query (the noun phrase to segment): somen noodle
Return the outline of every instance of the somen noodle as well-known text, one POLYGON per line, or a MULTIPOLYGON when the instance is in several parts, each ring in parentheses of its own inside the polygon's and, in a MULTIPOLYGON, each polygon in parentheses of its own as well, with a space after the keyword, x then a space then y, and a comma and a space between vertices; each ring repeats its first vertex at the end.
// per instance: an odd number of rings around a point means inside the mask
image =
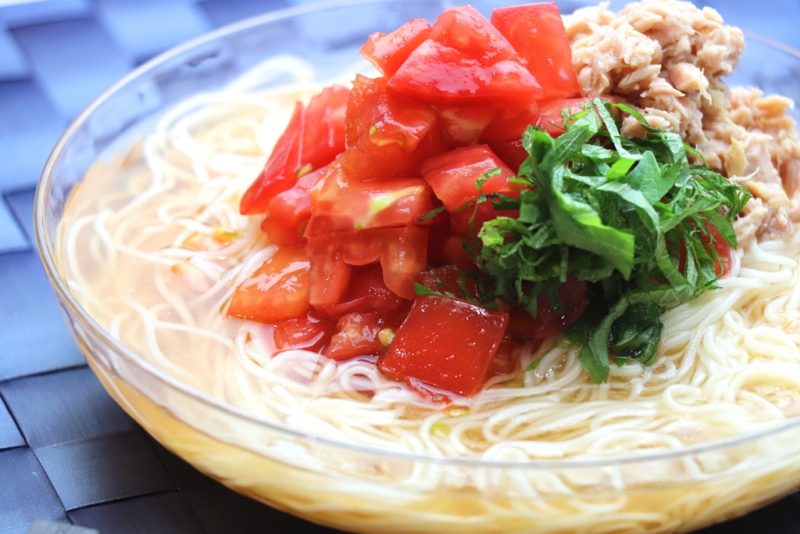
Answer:
MULTIPOLYGON (((162 117, 152 132, 126 152, 96 165, 73 191, 59 229, 58 265, 82 306, 123 345, 182 382, 228 404, 300 432, 377 449, 444 458, 508 462, 539 460, 588 460, 685 449, 747 434, 800 416, 800 236, 750 242, 746 249, 734 251, 732 269, 717 289, 666 313, 658 363, 649 367, 635 362, 612 368, 608 383, 593 384, 577 363, 578 348, 561 339, 551 339, 540 347, 518 346, 520 366, 513 373, 495 377, 473 398, 458 398, 446 408, 428 402, 407 386, 381 376, 370 357, 335 363, 313 352, 293 350, 276 354, 270 326, 225 317, 223 313, 234 289, 275 251, 253 220, 238 214, 239 196, 259 171, 290 115, 292 103, 314 95, 313 68, 298 58, 284 57, 270 61, 220 92, 191 98, 162 117), (288 77, 293 81, 265 91, 272 81, 288 77)), ((756 458, 722 451, 703 462, 677 457, 659 472, 635 473, 631 470, 566 473, 506 473, 501 477, 464 471, 456 465, 417 465, 409 471, 391 474, 412 487, 433 490, 441 484, 475 488, 490 495, 500 486, 519 496, 537 496, 556 490, 568 494, 589 486, 621 488, 632 479, 701 482, 721 473, 742 473, 756 458)), ((716 516, 706 500, 697 495, 677 497, 664 508, 625 513, 625 497, 614 497, 568 511, 544 499, 526 514, 562 515, 558 529, 579 528, 602 512, 609 514, 605 532, 645 525, 674 528, 674 517, 716 516)), ((729 504, 756 490, 745 480, 727 485, 728 496, 718 498, 729 504)), ((505 506, 487 504, 486 515, 507 513, 505 506)), ((436 523, 436 513, 418 512, 424 520, 436 523)), ((327 465, 325 459, 304 457, 304 461, 327 465)), ((280 452, 288 458, 296 451, 286 448, 280 452)), ((262 445, 281 449, 281 443, 262 445)))

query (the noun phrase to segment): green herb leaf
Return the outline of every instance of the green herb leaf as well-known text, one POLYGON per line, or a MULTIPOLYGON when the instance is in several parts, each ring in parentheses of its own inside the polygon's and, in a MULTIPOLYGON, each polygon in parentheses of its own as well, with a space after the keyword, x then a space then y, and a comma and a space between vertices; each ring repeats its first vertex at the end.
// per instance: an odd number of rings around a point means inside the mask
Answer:
POLYGON ((736 247, 736 235, 732 223, 750 198, 746 191, 705 166, 689 164, 688 156, 700 155, 675 133, 656 130, 631 106, 596 99, 577 114, 564 113, 565 132, 556 139, 537 127, 528 127, 521 138, 529 157, 524 161, 514 182, 525 187, 518 199, 496 194, 482 194, 483 176, 477 185, 481 194, 476 204, 490 202, 498 209, 519 209, 518 217, 498 217, 483 224, 476 243, 468 243, 482 272, 482 301, 502 301, 525 309, 536 318, 541 297, 557 305, 560 286, 573 279, 589 283, 591 305, 568 334, 571 341, 583 346, 578 359, 592 380, 600 383, 608 378, 610 357, 620 364, 634 360, 650 365, 655 359, 662 329, 660 313, 716 287, 718 253, 712 242, 719 238, 736 247), (626 138, 619 132, 620 119, 611 112, 632 115, 648 132, 645 138, 626 138))

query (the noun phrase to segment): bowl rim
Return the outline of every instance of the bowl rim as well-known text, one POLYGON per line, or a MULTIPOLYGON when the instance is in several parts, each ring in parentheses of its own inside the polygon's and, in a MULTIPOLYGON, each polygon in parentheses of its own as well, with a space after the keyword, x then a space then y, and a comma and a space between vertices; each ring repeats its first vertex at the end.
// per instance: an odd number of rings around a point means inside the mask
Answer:
MULTIPOLYGON (((512 461, 471 458, 453 458, 399 451, 355 443, 293 429, 237 407, 187 384, 154 365, 114 339, 78 302, 57 269, 53 245, 49 240, 45 222, 47 193, 51 188, 53 173, 59 162, 65 147, 99 107, 136 79, 159 66, 221 38, 262 26, 304 15, 344 7, 387 4, 393 0, 325 0, 318 2, 271 11, 223 26, 177 45, 141 64, 104 91, 76 116, 60 137, 49 155, 36 188, 33 209, 34 236, 41 263, 61 305, 67 307, 67 320, 76 319, 106 346, 113 350, 156 380, 197 402, 210 408, 277 433, 333 448, 390 459, 474 468, 542 470, 594 468, 627 465, 668 460, 728 449, 780 433, 800 426, 800 417, 766 425, 762 428, 736 436, 690 446, 680 449, 663 449, 631 455, 616 454, 602 457, 512 461)), ((800 50, 767 36, 754 32, 743 30, 746 37, 800 60, 800 50)), ((150 400, 176 417, 169 407, 143 393, 135 383, 128 383, 150 400)), ((444 0, 413 0, 422 3, 445 3, 444 0)), ((242 445, 217 436, 211 436, 236 446, 242 445)), ((588 5, 598 5, 590 0, 577 0, 588 5)))

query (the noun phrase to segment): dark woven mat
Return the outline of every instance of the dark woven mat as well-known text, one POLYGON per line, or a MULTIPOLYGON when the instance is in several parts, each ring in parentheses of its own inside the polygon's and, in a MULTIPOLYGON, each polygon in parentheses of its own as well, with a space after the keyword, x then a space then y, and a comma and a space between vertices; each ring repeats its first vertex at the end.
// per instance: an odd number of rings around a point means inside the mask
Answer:
MULTIPOLYGON (((214 0, 43 0, 19 2, 0 1, 0 260, 0 534, 72 532, 133 533, 169 533, 330 532, 268 508, 236 494, 204 476, 160 447, 111 401, 87 367, 67 331, 35 253, 31 220, 34 187, 45 158, 68 121, 106 87, 147 58, 184 40, 230 22, 300 1, 214 0)), ((716 5, 735 22, 799 45, 800 4, 795 0, 765 3, 715 0, 716 5)), ((800 532, 800 496, 796 495, 741 520, 709 529, 708 533, 754 532, 800 532)))

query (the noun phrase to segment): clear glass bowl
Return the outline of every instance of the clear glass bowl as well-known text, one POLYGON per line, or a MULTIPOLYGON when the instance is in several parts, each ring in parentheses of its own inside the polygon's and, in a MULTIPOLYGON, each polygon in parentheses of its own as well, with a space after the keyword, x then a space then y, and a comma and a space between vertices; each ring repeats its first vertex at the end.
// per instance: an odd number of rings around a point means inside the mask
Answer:
MULTIPOLYGON (((415 15, 432 19, 451 3, 447 1, 375 2, 337 2, 280 11, 232 25, 185 44, 145 64, 104 93, 69 127, 50 157, 38 188, 35 204, 35 229, 41 257, 75 338, 90 365, 112 397, 158 441, 202 471, 242 493, 280 509, 315 522, 347 530, 370 532, 530 532, 687 531, 743 514, 794 491, 800 482, 800 421, 794 420, 734 439, 671 452, 596 460, 542 461, 524 463, 452 460, 392 452, 320 437, 286 428, 254 413, 246 413, 180 381, 120 344, 86 312, 70 289, 57 264, 57 229, 70 191, 98 159, 129 147, 158 117, 189 96, 219 88, 268 57, 288 52, 310 61, 323 79, 352 64, 358 48, 370 31, 392 29, 415 15), (528 481, 538 481, 535 491, 519 491, 528 481), (683 474, 688 468, 701 475, 689 481, 683 474)), ((732 83, 756 85, 800 100, 800 87, 796 84, 800 54, 765 38, 749 35, 748 48, 732 83)), ((486 13, 498 2, 475 2, 486 13)), ((566 13, 584 2, 561 2, 566 13)))

